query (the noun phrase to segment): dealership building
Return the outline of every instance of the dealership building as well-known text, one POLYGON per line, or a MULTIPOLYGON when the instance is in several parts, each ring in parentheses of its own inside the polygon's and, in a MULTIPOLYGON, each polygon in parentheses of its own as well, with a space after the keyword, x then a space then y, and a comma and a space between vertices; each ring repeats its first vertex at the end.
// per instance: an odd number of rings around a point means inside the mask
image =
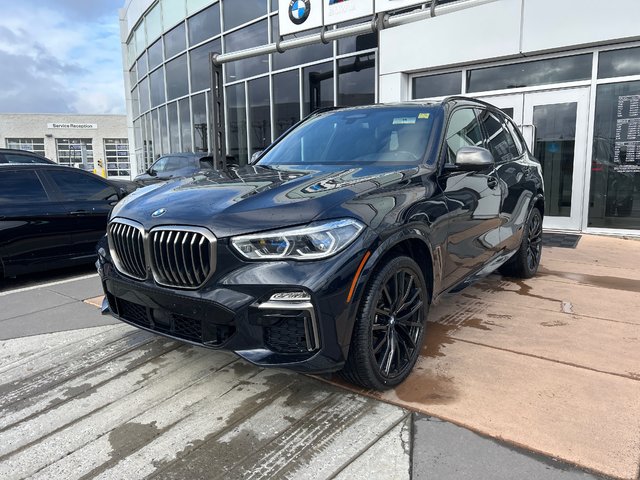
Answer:
POLYGON ((124 177, 129 178, 131 174, 129 143, 127 132, 127 117, 123 115, 81 115, 59 114, 9 114, 0 114, 0 146, 34 152, 64 165, 77 166, 84 164, 91 169, 98 167, 101 171, 106 167, 106 174, 112 178, 124 177))
POLYGON ((519 125, 531 149, 542 164, 546 187, 546 227, 569 231, 640 235, 640 1, 628 0, 605 3, 593 0, 443 0, 431 2, 408 0, 129 0, 120 12, 127 99, 127 117, 133 170, 143 171, 159 154, 182 151, 221 151, 241 165, 304 116, 321 107, 437 99, 460 94, 480 98, 503 109, 519 125), (210 53, 220 53, 211 63, 210 53))

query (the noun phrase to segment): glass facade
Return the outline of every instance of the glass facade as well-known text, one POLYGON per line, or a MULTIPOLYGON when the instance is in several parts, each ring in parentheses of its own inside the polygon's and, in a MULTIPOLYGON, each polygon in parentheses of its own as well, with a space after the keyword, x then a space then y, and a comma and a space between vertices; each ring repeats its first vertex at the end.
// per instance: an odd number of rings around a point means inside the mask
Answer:
POLYGON ((83 155, 86 155, 86 160, 89 166, 93 166, 93 151, 92 140, 87 138, 77 138, 73 139, 56 139, 56 146, 58 163, 71 166, 83 163, 83 155))
POLYGON ((104 156, 108 176, 129 176, 130 172, 129 151, 129 144, 128 139, 104 139, 104 156))
POLYGON ((23 150, 36 153, 45 156, 44 138, 6 138, 6 148, 16 149, 23 150))
POLYGON ((591 167, 591 177, 588 226, 597 227, 631 229, 640 229, 640 81, 606 84, 597 87, 593 152, 591 167))
MULTIPOLYGON (((160 0, 146 15, 134 30, 127 45, 135 143, 134 150, 140 172, 145 169, 161 154, 183 151, 207 151, 211 149, 211 86, 209 56, 211 52, 230 52, 274 42, 279 38, 277 0, 246 0, 240 9, 237 0, 160 0)), ((245 164, 252 153, 262 150, 303 116, 319 108, 337 105, 358 105, 376 102, 377 35, 369 34, 326 44, 321 44, 224 64, 227 149, 230 163, 245 164)))

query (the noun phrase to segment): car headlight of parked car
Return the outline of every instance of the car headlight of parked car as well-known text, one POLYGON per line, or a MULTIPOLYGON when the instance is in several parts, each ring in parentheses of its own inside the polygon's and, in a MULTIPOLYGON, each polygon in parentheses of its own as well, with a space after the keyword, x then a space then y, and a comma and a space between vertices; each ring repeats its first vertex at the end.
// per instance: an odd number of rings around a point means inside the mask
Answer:
POLYGON ((352 243, 364 229, 364 225, 356 220, 352 219, 340 219, 314 223, 304 227, 297 227, 262 233, 232 237, 231 242, 235 249, 244 257, 251 260, 278 260, 282 259, 311 260, 326 258, 331 256, 342 250, 352 243))

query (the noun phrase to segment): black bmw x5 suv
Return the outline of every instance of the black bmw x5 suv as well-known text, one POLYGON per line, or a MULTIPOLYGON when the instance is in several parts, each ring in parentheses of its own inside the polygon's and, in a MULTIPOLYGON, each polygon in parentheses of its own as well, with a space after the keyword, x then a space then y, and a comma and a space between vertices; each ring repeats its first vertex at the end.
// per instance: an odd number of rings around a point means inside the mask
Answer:
POLYGON ((136 191, 117 205, 112 212, 107 237, 100 243, 98 267, 106 295, 103 310, 132 325, 198 345, 231 350, 256 365, 285 367, 304 372, 341 371, 345 379, 368 388, 387 389, 405 380, 414 365, 423 342, 429 306, 445 293, 461 289, 475 279, 498 268, 505 274, 522 277, 535 275, 540 260, 544 198, 540 164, 533 159, 514 123, 499 110, 483 102, 457 97, 437 103, 370 106, 319 111, 300 122, 265 150, 254 164, 225 171, 215 171, 136 191))

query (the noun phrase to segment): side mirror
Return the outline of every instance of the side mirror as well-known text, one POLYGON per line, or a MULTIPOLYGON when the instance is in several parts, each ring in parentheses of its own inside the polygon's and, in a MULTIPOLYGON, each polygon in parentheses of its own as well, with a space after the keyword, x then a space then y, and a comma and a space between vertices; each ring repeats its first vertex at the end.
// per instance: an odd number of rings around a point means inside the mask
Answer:
POLYGON ((455 167, 460 170, 467 171, 479 171, 484 170, 493 166, 495 162, 492 154, 487 149, 479 147, 461 147, 456 154, 456 160, 455 167))
POLYGON ((157 172, 151 167, 149 167, 146 172, 148 174, 153 177, 157 176, 157 172))
POLYGON ((253 153, 250 159, 249 164, 252 165, 256 163, 262 154, 263 152, 263 150, 256 151, 258 152, 253 153))

